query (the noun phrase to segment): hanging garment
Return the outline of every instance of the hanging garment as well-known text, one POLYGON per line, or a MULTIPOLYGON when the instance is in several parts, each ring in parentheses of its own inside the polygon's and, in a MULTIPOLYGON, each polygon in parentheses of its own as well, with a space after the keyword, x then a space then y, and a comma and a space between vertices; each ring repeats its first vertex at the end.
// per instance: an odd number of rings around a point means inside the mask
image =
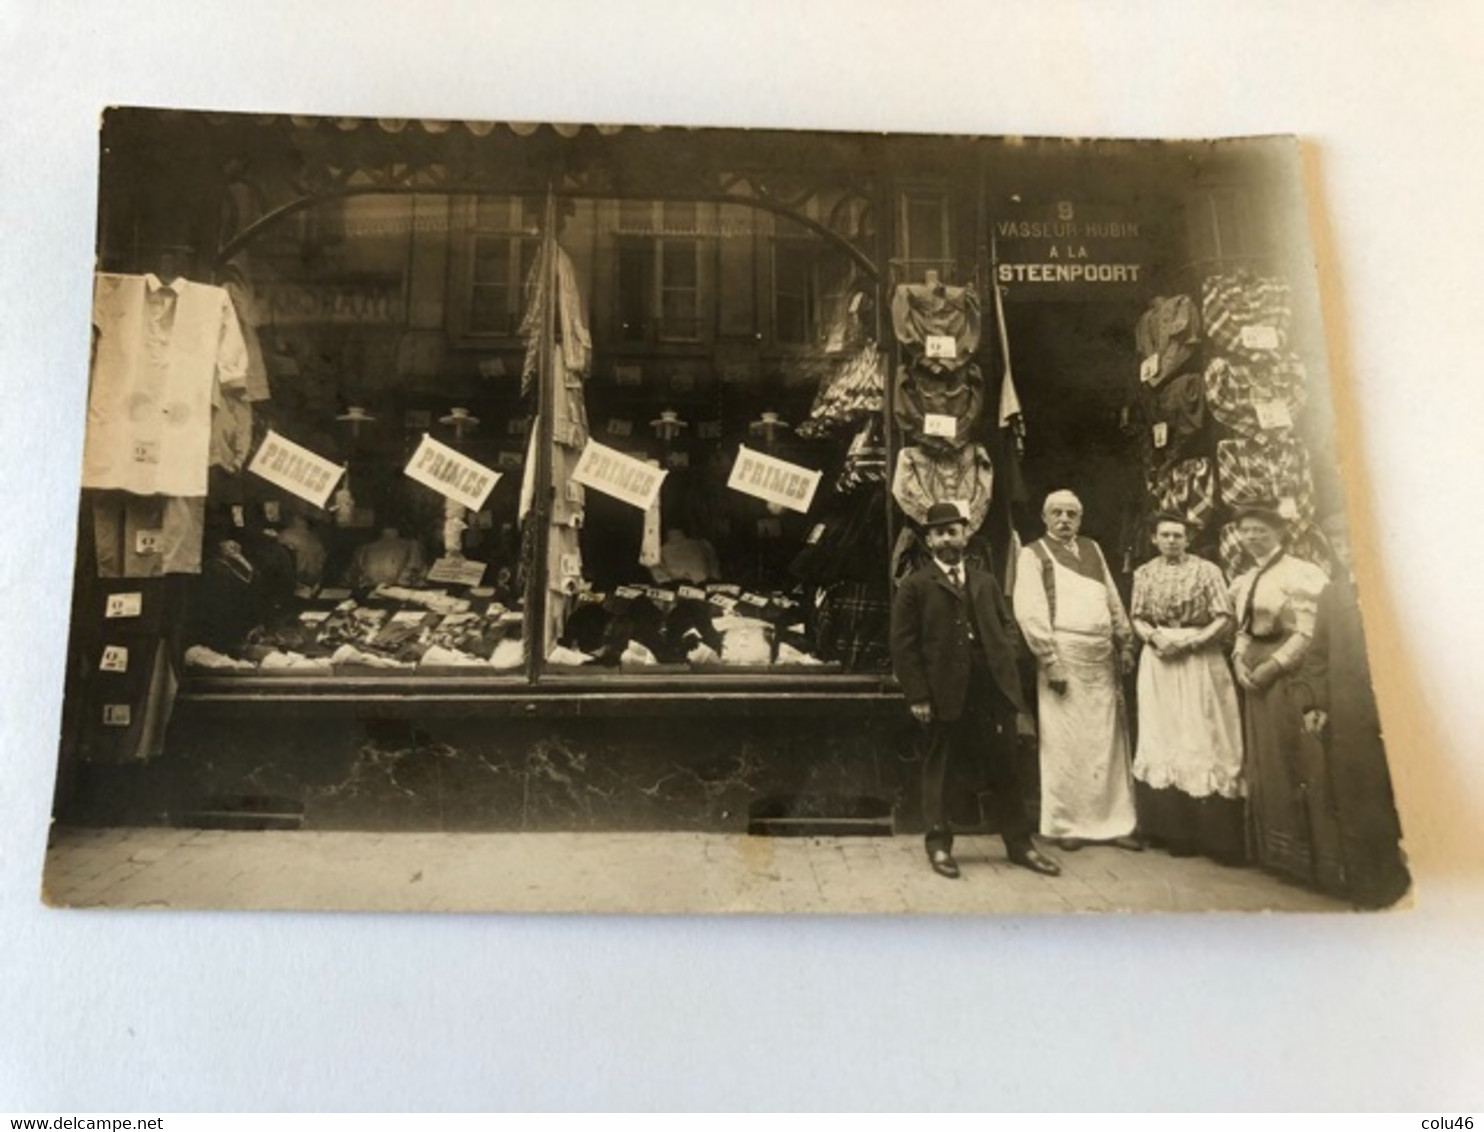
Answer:
POLYGON ((259 329, 266 321, 252 286, 241 272, 235 271, 222 284, 231 300, 243 337, 247 358, 245 377, 246 399, 251 402, 270 400, 271 392, 259 329))
MULTIPOLYGON (((570 374, 580 378, 588 373, 591 360, 592 344, 575 269, 569 255, 558 245, 554 245, 556 253, 556 345, 562 364, 570 374)), ((520 330, 527 343, 523 373, 522 394, 528 396, 539 367, 540 347, 545 319, 545 305, 548 300, 548 274, 544 257, 537 255, 526 283, 526 307, 520 330)), ((556 413, 557 434, 560 438, 565 430, 563 414, 556 413)), ((562 443, 585 443, 585 438, 581 442, 562 439, 562 443)), ((585 416, 580 427, 586 432, 585 416)))
POLYGON ((807 536, 805 546, 790 564, 790 572, 802 581, 823 586, 846 580, 864 581, 880 577, 887 548, 886 512, 883 486, 877 485, 866 490, 832 498, 827 504, 820 520, 807 536))
POLYGON ((1171 378, 1155 389, 1143 388, 1140 399, 1143 409, 1143 440, 1151 467, 1160 468, 1173 461, 1207 452, 1207 415, 1205 378, 1202 372, 1187 372, 1171 378))
POLYGON ((979 297, 973 287, 920 284, 900 284, 894 290, 891 307, 894 332, 909 362, 934 373, 946 373, 968 364, 979 345, 981 330, 979 297), (954 343, 953 358, 927 357, 929 338, 951 338, 954 343))
POLYGON ((967 443, 983 412, 984 398, 983 376, 978 366, 972 362, 955 371, 937 372, 920 363, 902 366, 897 373, 894 409, 897 424, 914 443, 946 450, 961 448, 967 443), (928 435, 927 415, 935 415, 952 419, 955 427, 953 436, 928 435))
POLYGON ((200 574, 205 511, 205 497, 138 496, 112 491, 94 494, 92 510, 98 577, 151 577, 173 573, 200 574))
POLYGON ((1156 510, 1180 514, 1204 528, 1210 525, 1216 514, 1216 481, 1214 463, 1206 457, 1196 457, 1171 464, 1156 476, 1152 490, 1156 510))
POLYGON ((1196 360, 1200 347, 1200 314, 1193 300, 1184 295, 1154 298, 1136 324, 1135 337, 1141 365, 1140 380, 1150 386, 1159 386, 1171 377, 1189 367, 1196 360), (1143 368, 1151 357, 1158 358, 1157 367, 1150 372, 1143 368))
POLYGON ((974 445, 944 454, 938 454, 919 447, 905 447, 899 452, 892 488, 893 496, 906 515, 916 523, 925 524, 929 507, 935 502, 955 502, 964 506, 969 535, 978 530, 988 513, 993 491, 993 466, 983 445, 974 445))
POLYGON ((1226 356, 1235 360, 1261 361, 1276 351, 1287 351, 1291 318, 1290 287, 1277 277, 1261 277, 1243 269, 1230 274, 1213 275, 1203 280, 1201 314, 1206 336, 1213 354, 1226 356))
POLYGON ((1217 477, 1223 502, 1232 508, 1261 501, 1279 501, 1280 509, 1290 519, 1312 524, 1315 516, 1314 490, 1308 453, 1302 442, 1285 434, 1265 434, 1253 439, 1236 438, 1219 442, 1216 451, 1217 477))
POLYGON ((245 344, 229 298, 223 289, 178 279, 168 287, 155 277, 100 274, 95 279, 93 320, 99 334, 89 404, 82 484, 87 487, 124 489, 138 495, 205 496, 212 445, 213 398, 242 395, 248 362, 245 344))
POLYGON ((807 420, 799 425, 798 434, 806 439, 827 435, 833 428, 853 426, 865 418, 881 413, 884 402, 884 361, 874 343, 869 343, 837 368, 822 382, 807 420))
POLYGON ((1204 377, 1205 397, 1213 416, 1236 433, 1250 438, 1272 432, 1287 432, 1307 402, 1306 371, 1297 358, 1289 354, 1276 354, 1258 361, 1244 362, 1217 357, 1207 366, 1204 377))
POLYGON ((1044 538, 1019 552, 1013 597, 1014 614, 1028 646, 1037 659, 1039 732, 1042 791, 1040 832, 1047 837, 1107 840, 1132 834, 1136 824, 1126 715, 1118 668, 1118 649, 1131 639, 1132 630, 1097 543, 1079 537, 1071 550, 1044 538), (1059 694, 1050 688, 1048 670, 1054 665, 1067 680, 1067 689, 1059 694))

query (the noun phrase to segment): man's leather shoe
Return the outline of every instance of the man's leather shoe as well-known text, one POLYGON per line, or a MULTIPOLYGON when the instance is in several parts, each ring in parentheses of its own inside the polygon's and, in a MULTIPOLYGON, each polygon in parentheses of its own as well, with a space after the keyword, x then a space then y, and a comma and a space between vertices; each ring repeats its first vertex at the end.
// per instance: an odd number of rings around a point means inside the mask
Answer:
POLYGON ((1142 852, 1145 848, 1144 843, 1134 836, 1128 835, 1111 839, 1107 844, 1113 847, 1133 852, 1142 852))
POLYGON ((941 849, 936 849, 929 852, 929 858, 931 866, 935 872, 944 877, 951 879, 956 879, 960 877, 960 868, 949 851, 941 849))
POLYGON ((1046 876, 1059 876, 1062 871, 1060 865, 1053 859, 1044 855, 1031 845, 1025 845, 1016 847, 1007 851, 1008 860, 1013 864, 1046 876))

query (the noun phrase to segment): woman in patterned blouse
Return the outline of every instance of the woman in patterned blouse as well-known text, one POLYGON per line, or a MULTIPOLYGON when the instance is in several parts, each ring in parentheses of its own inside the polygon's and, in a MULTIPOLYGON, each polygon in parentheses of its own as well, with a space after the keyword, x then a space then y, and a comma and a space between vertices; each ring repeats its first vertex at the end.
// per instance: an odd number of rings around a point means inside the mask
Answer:
POLYGON ((1143 834, 1176 856, 1206 855, 1224 863, 1241 864, 1246 857, 1242 737, 1236 690, 1223 651, 1234 622, 1224 576, 1216 565, 1188 553, 1190 519, 1176 513, 1157 515, 1153 541, 1160 555, 1135 571, 1130 614, 1135 632, 1144 643, 1138 677, 1138 743, 1133 767, 1143 834))

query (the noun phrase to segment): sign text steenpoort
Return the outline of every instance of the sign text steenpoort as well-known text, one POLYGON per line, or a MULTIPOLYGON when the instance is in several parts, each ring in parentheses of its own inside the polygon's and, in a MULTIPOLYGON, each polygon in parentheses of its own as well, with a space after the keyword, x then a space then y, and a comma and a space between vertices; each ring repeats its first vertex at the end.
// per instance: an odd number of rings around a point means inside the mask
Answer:
POLYGON ((479 511, 500 478, 500 474, 425 434, 404 470, 407 476, 473 511, 479 511))
POLYGON ((270 429, 248 466, 250 472, 322 509, 343 474, 344 468, 285 438, 270 429))

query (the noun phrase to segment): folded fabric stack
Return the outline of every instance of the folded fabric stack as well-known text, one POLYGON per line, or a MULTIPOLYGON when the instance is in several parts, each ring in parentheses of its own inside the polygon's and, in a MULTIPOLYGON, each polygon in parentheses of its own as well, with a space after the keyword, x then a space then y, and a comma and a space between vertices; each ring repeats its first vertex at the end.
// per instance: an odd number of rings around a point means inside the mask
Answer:
POLYGON ((701 669, 717 664, 756 667, 819 663, 810 642, 804 609, 797 599, 778 592, 754 593, 728 582, 705 585, 621 586, 610 593, 591 592, 580 595, 558 645, 548 653, 548 662, 561 665, 592 664, 602 667, 688 666, 701 669))
MULTIPOLYGON (((1309 454, 1300 440, 1285 433, 1263 433, 1254 438, 1233 438, 1217 444, 1217 475, 1223 499, 1232 510, 1248 503, 1275 501, 1289 525, 1287 549, 1291 554, 1320 566, 1327 573, 1333 568, 1328 546, 1316 525, 1316 505, 1309 454)), ((1256 564, 1242 547, 1234 522, 1228 522, 1221 531, 1220 550, 1223 567, 1232 578, 1256 564)))

